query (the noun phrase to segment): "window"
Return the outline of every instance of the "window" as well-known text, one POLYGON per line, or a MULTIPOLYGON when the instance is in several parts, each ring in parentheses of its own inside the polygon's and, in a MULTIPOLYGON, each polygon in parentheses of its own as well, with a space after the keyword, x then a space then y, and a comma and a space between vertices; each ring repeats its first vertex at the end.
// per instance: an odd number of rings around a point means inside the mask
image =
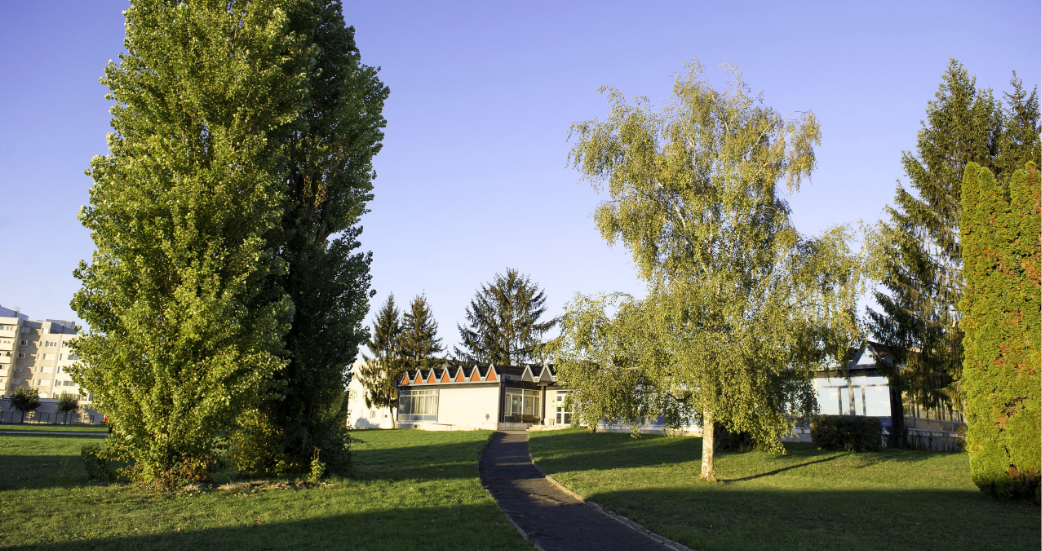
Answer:
POLYGON ((567 400, 568 391, 558 391, 556 398, 556 413, 555 424, 571 424, 572 411, 571 410, 571 405, 567 400))
POLYGON ((540 401, 540 392, 535 390, 516 389, 508 388, 506 391, 506 415, 514 417, 516 421, 521 421, 522 419, 533 420, 537 419, 540 415, 539 405, 540 401))
POLYGON ((28 344, 29 343, 25 340, 21 340, 20 346, 27 346, 28 344))
POLYGON ((20 352, 17 357, 20 359, 24 359, 25 358, 25 354, 24 352, 20 352))
POLYGON ((51 359, 50 355, 46 353, 43 353, 41 358, 43 360, 51 359))
POLYGON ((439 389, 432 389, 430 390, 404 390, 400 391, 398 403, 399 421, 437 421, 439 389))

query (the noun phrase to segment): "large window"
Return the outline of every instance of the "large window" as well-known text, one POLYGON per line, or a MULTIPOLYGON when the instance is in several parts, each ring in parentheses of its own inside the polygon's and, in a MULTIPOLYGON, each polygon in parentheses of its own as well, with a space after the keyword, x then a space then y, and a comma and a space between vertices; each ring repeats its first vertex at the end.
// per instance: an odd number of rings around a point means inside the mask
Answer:
POLYGON ((513 417, 515 421, 534 422, 540 417, 540 392, 536 390, 531 390, 508 388, 506 391, 506 415, 513 417))
POLYGON ((401 390, 399 394, 398 407, 398 421, 437 421, 439 389, 426 389, 424 390, 401 390))
POLYGON ((891 415, 888 385, 885 377, 852 377, 848 380, 844 378, 820 379, 816 381, 818 403, 822 414, 839 415, 852 415, 886 417, 891 415))
POLYGON ((571 405, 567 403, 567 396, 570 391, 557 391, 556 398, 556 415, 555 424, 571 424, 572 411, 571 410, 571 405))

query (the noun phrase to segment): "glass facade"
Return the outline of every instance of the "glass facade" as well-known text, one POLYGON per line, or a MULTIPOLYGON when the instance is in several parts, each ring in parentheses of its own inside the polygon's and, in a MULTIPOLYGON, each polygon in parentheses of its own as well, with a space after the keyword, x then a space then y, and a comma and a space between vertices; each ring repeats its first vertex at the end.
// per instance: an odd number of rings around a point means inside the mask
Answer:
POLYGON ((506 410, 505 415, 513 417, 516 420, 534 420, 540 418, 540 392, 535 390, 508 388, 506 391, 506 410))
POLYGON ((566 404, 566 398, 568 394, 568 391, 557 391, 556 398, 556 408, 555 424, 571 424, 572 411, 569 404, 566 404))
POLYGON ((437 421, 438 413, 439 389, 425 389, 423 390, 403 390, 399 391, 398 408, 398 421, 437 421))
POLYGON ((887 417, 891 415, 888 383, 885 377, 863 377, 824 379, 816 379, 815 383, 820 413, 828 415, 853 415, 883 417, 887 417))

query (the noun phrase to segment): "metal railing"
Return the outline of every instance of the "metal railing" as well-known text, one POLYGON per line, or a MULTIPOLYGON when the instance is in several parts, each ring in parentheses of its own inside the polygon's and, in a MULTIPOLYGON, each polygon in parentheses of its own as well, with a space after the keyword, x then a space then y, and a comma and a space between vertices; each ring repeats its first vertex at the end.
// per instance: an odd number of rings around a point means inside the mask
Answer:
POLYGON ((21 412, 14 410, 12 411, 0 411, 0 425, 9 424, 65 425, 94 425, 101 424, 102 415, 98 414, 80 413, 74 412, 66 414, 54 412, 48 413, 40 413, 35 411, 25 414, 24 419, 21 412))

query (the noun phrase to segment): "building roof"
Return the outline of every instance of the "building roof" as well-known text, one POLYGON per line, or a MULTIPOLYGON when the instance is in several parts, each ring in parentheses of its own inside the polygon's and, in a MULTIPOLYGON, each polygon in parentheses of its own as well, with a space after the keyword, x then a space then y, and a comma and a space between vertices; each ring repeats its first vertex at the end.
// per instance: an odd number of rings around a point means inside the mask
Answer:
POLYGON ((500 365, 460 364, 453 362, 447 362, 441 366, 430 369, 407 370, 397 384, 401 387, 409 386, 413 387, 428 385, 500 382, 514 380, 538 383, 552 383, 557 381, 552 366, 546 366, 535 364, 522 366, 500 365))

